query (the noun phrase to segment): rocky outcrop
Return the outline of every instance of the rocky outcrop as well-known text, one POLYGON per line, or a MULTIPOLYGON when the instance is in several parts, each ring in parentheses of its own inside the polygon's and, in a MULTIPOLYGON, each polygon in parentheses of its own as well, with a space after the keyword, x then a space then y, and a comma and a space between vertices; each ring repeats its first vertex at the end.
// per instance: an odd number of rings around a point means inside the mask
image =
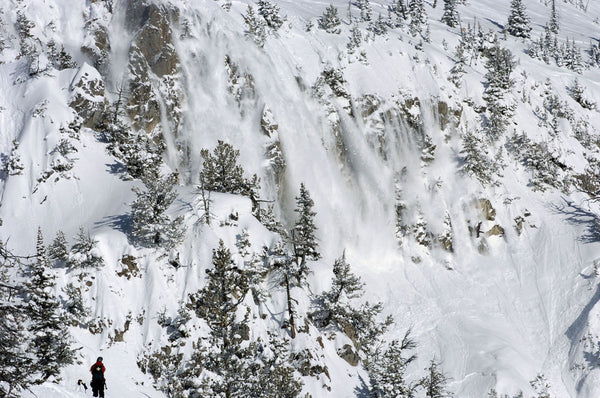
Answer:
POLYGON ((93 127, 101 121, 104 109, 105 91, 105 86, 102 78, 100 74, 95 68, 88 64, 84 63, 79 70, 73 79, 69 88, 70 92, 70 100, 69 105, 81 118, 85 127, 93 127))
POLYGON ((358 354, 353 350, 351 345, 347 344, 346 343, 343 347, 338 349, 337 352, 339 356, 352 366, 357 366, 360 360, 360 358, 358 354))
POLYGON ((447 102, 440 100, 437 104, 437 112, 440 128, 444 131, 449 124, 457 125, 462 115, 462 107, 459 106, 458 108, 454 109, 449 106, 447 102))
POLYGON ((129 71, 131 78, 129 82, 129 101, 127 109, 135 128, 151 132, 161 121, 161 113, 159 96, 162 95, 167 108, 166 113, 170 118, 175 130, 179 123, 179 105, 183 94, 174 81, 179 61, 173 42, 173 33, 170 25, 178 20, 178 13, 176 9, 144 0, 129 0, 126 7, 126 29, 135 35, 129 50, 129 71))

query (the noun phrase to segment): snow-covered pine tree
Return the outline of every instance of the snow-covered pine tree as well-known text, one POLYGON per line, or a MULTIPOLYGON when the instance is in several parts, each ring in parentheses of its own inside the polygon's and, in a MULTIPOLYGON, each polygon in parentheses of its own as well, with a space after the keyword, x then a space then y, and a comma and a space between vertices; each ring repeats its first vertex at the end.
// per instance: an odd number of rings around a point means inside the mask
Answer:
POLYGON ((381 36, 386 34, 388 30, 388 25, 386 21, 382 16, 383 15, 379 14, 377 19, 373 21, 370 22, 369 26, 369 30, 376 36, 381 36))
POLYGON ((508 20, 507 29, 508 33, 516 37, 525 38, 529 38, 531 30, 530 19, 526 12, 525 7, 522 0, 511 0, 510 13, 508 20))
POLYGON ((416 344, 410 335, 411 331, 410 328, 405 334, 402 341, 394 340, 387 345, 387 347, 379 346, 371 353, 369 353, 365 362, 366 368, 369 374, 370 388, 370 397, 375 398, 402 397, 414 397, 415 391, 420 387, 420 383, 416 382, 412 383, 406 380, 405 373, 408 365, 416 359, 416 355, 410 353, 416 348, 416 344))
POLYGON ((555 34, 558 34, 559 30, 559 17, 556 8, 555 0, 552 0, 551 7, 551 11, 550 18, 548 23, 548 27, 551 32, 555 34))
POLYGON ((573 83, 569 90, 571 95, 573 99, 579 103, 583 108, 591 110, 595 109, 596 105, 592 100, 590 100, 586 94, 585 89, 580 83, 578 79, 576 78, 573 83))
POLYGON ((429 398, 449 398, 454 395, 447 391, 447 386, 448 378, 439 368, 440 364, 433 359, 432 359, 428 368, 426 368, 427 374, 421 382, 425 390, 425 396, 429 398))
POLYGON ((392 25, 394 27, 399 27, 403 26, 404 22, 408 17, 408 12, 407 7, 404 0, 393 0, 391 4, 389 5, 388 10, 391 16, 393 16, 392 25))
POLYGON ((85 307, 82 297, 80 288, 79 288, 72 283, 68 283, 63 290, 67 297, 64 301, 64 307, 69 315, 71 319, 71 323, 75 325, 84 323, 84 319, 89 315, 89 309, 85 307))
POLYGON ((483 98, 486 102, 489 113, 489 117, 486 129, 489 138, 493 141, 497 140, 504 133, 512 115, 514 109, 506 97, 514 83, 510 76, 515 64, 511 52, 507 49, 503 48, 496 42, 495 46, 488 50, 486 65, 487 72, 485 76, 485 88, 483 98))
POLYGON ((28 330, 33 336, 30 349, 34 355, 33 370, 36 376, 35 383, 41 383, 51 378, 57 379, 63 366, 72 363, 74 359, 74 352, 70 347, 71 337, 66 324, 67 320, 61 308, 59 300, 54 293, 55 283, 55 278, 49 266, 41 229, 38 229, 35 263, 30 266, 28 280, 25 284, 27 290, 26 299, 26 312, 31 321, 28 326, 28 330))
POLYGON ((408 11, 410 18, 409 29, 411 34, 414 36, 418 34, 422 34, 424 30, 426 30, 428 23, 428 17, 425 9, 423 0, 409 0, 408 7, 408 11))
POLYGON ((444 12, 441 21, 450 27, 454 27, 460 25, 460 17, 456 5, 456 0, 444 0, 444 12))
POLYGON ((363 303, 356 301, 364 296, 364 284, 361 279, 351 272, 350 265, 346 261, 344 252, 341 257, 335 260, 333 267, 334 276, 330 290, 323 293, 315 299, 316 310, 310 315, 314 322, 320 328, 332 327, 344 333, 352 339, 357 349, 367 351, 376 344, 379 338, 393 322, 391 317, 386 318, 383 322, 377 320, 384 307, 380 302, 372 305, 367 302, 363 303))
POLYGON ((21 281, 16 280, 13 272, 17 266, 21 266, 22 262, 0 242, 0 365, 0 396, 8 398, 15 398, 20 397, 23 390, 29 387, 33 381, 32 374, 33 355, 29 352, 31 348, 29 343, 31 337, 26 328, 27 319, 25 310, 26 304, 19 292, 23 289, 21 281))
POLYGON ((268 27, 276 31, 283 25, 283 19, 280 14, 280 10, 278 5, 267 0, 258 0, 257 2, 258 14, 263 17, 268 27))
POLYGON ((342 33, 339 27, 341 22, 338 16, 338 9, 331 4, 326 9, 323 14, 319 19, 319 27, 329 33, 336 34, 342 33))
POLYGON ((89 232, 85 232, 84 228, 80 227, 78 234, 75 239, 75 242, 71 248, 68 257, 68 265, 77 268, 101 267, 104 263, 102 256, 98 253, 97 246, 97 241, 90 236, 89 232))
POLYGON ((131 207, 132 231, 133 235, 137 241, 144 245, 156 247, 158 246, 170 249, 180 243, 185 233, 185 228, 183 224, 183 219, 181 216, 174 218, 165 213, 177 197, 174 187, 177 180, 177 174, 173 173, 163 178, 153 179, 149 179, 144 182, 146 189, 132 188, 137 196, 131 207))
POLYGON ((212 154, 206 149, 201 150, 201 155, 204 159, 203 164, 203 168, 200 174, 200 181, 203 183, 204 189, 212 191, 245 195, 249 197, 253 202, 258 199, 259 181, 258 177, 254 175, 249 179, 243 178, 244 170, 238 163, 240 152, 234 148, 231 144, 219 140, 212 154))
POLYGON ((413 235, 417 243, 425 247, 430 248, 433 241, 433 234, 429 231, 427 223, 424 217, 423 213, 419 207, 417 210, 417 219, 413 227, 413 235))
POLYGON ((298 218, 295 223, 292 233, 292 242, 296 261, 301 267, 306 273, 307 271, 305 264, 307 260, 318 260, 321 256, 318 250, 318 245, 316 237, 317 228, 314 219, 317 213, 313 211, 314 202, 311 198, 308 190, 303 183, 301 183, 299 196, 296 199, 296 208, 293 210, 298 214, 298 218))
POLYGON ((65 235, 60 229, 57 233, 55 238, 49 246, 48 249, 48 254, 49 260, 53 261, 57 265, 65 265, 68 261, 69 251, 67 247, 67 243, 65 235))
POLYGON ((463 148, 461 151, 463 158, 462 172, 476 178, 481 184, 486 185, 490 184, 492 181, 492 172, 490 168, 491 161, 487 155, 488 151, 484 142, 479 136, 479 132, 474 133, 469 130, 463 134, 463 148))
POLYGON ((266 41, 266 28, 265 30, 266 23, 258 18, 257 17, 254 8, 250 5, 248 5, 246 13, 243 17, 244 17, 244 21, 247 27, 246 34, 257 45, 262 48, 266 41))
POLYGON ((213 250, 212 268, 207 270, 208 281, 204 288, 195 293, 190 295, 190 300, 197 316, 205 320, 210 330, 210 336, 206 339, 199 339, 184 378, 193 387, 188 390, 192 396, 206 396, 212 394, 216 396, 230 397, 243 396, 248 384, 251 380, 251 369, 246 361, 251 360, 255 355, 257 346, 242 344, 243 340, 247 340, 248 332, 246 324, 247 319, 241 321, 236 315, 239 307, 245 298, 248 291, 248 281, 243 270, 236 266, 229 251, 221 240, 217 249, 213 250), (214 377, 208 376, 203 384, 197 384, 202 372, 210 372, 214 377))
POLYGON ((372 19, 372 9, 369 0, 356 0, 355 3, 356 7, 360 10, 360 21, 366 22, 370 22, 372 19))
POLYGON ((360 47, 362 43, 363 39, 361 31, 357 24, 354 24, 351 29, 350 32, 350 36, 349 41, 347 45, 348 51, 350 53, 354 53, 355 49, 360 47))

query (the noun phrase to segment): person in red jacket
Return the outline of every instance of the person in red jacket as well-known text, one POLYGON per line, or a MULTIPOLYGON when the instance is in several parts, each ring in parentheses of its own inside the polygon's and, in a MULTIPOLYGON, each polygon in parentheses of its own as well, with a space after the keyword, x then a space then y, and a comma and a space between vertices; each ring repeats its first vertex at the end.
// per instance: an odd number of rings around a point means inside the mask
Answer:
POLYGON ((90 370, 92 374, 92 380, 90 384, 92 388, 94 398, 95 397, 99 397, 104 398, 105 377, 104 377, 105 367, 102 362, 103 358, 98 356, 96 363, 91 366, 90 370))

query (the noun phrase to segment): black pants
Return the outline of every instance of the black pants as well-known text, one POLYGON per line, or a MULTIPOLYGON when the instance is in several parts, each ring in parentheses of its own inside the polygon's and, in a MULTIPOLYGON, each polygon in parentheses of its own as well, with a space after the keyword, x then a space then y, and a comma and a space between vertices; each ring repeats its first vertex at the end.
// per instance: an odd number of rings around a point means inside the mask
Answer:
POLYGON ((92 381, 90 384, 92 388, 94 398, 95 397, 99 397, 104 398, 104 389, 105 385, 104 381, 92 381))

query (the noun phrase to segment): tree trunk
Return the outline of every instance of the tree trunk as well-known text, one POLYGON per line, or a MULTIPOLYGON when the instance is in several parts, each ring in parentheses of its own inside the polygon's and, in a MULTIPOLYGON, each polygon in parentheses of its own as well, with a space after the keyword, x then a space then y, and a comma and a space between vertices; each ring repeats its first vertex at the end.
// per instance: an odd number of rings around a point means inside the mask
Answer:
POLYGON ((285 277, 285 283, 286 287, 287 299, 289 318, 290 330, 291 338, 294 339, 296 335, 295 324, 294 315, 292 305, 292 301, 290 293, 290 289, 289 278, 286 272, 285 277))

